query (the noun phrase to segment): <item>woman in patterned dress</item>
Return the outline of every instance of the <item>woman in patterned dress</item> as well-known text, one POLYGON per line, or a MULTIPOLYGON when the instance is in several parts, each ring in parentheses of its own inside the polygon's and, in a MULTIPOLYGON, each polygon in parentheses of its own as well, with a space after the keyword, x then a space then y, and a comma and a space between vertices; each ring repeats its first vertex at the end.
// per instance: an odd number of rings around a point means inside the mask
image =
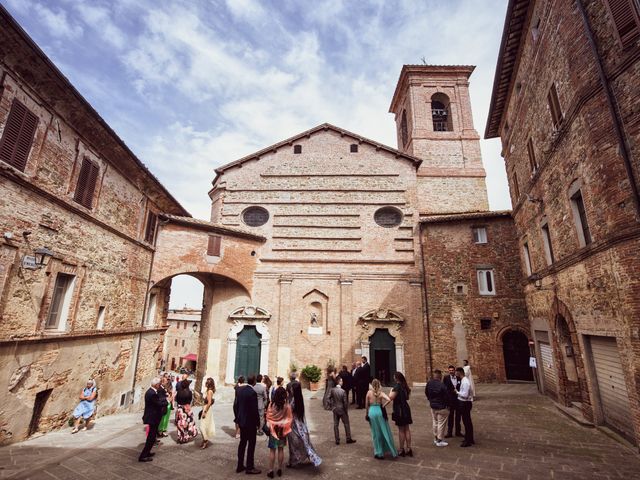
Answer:
POLYGON ((289 383, 292 395, 289 399, 293 414, 292 431, 288 436, 289 452, 289 460, 288 467, 296 467, 305 464, 308 460, 317 468, 322 462, 322 460, 315 450, 311 442, 308 428, 305 421, 305 414, 304 401, 302 393, 301 384, 297 381, 289 383))

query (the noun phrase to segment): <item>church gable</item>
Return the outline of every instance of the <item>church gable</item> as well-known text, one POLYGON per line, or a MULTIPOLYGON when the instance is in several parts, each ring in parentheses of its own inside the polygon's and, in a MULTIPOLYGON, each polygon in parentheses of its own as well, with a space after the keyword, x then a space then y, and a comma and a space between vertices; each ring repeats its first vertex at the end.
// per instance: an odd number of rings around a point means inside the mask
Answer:
POLYGON ((412 226, 415 213, 415 176, 419 162, 396 151, 362 140, 332 127, 322 128, 231 166, 223 167, 212 195, 215 219, 224 225, 250 227, 268 238, 262 258, 307 260, 311 259, 374 260, 392 259, 414 263, 412 226), (250 225, 259 216, 260 222, 250 225))

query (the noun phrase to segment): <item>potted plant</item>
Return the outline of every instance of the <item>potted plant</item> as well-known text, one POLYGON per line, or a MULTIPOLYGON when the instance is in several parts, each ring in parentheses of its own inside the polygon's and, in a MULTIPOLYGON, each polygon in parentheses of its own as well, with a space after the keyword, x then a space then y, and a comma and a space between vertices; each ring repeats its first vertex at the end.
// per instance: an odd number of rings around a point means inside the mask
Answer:
POLYGON ((320 380, 322 374, 321 370, 318 366, 314 365, 307 365, 302 369, 301 373, 304 378, 309 381, 309 387, 311 391, 318 391, 318 383, 320 380))

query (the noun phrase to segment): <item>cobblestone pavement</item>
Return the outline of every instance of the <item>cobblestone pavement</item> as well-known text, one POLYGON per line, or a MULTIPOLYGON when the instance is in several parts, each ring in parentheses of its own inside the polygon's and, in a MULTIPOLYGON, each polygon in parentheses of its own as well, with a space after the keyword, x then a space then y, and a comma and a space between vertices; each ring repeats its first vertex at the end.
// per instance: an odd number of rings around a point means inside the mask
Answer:
MULTIPOLYGON (((414 457, 380 461, 373 458, 370 434, 362 409, 349 411, 355 444, 336 446, 333 439, 332 414, 321 409, 321 392, 307 395, 308 420, 314 445, 324 461, 318 469, 311 467, 284 471, 284 478, 356 479, 519 479, 640 479, 640 458, 636 452, 618 443, 598 430, 582 427, 562 415, 548 399, 538 394, 533 385, 479 385, 479 401, 474 403, 473 414, 477 446, 461 449, 457 438, 447 448, 437 448, 432 444, 431 421, 422 389, 415 389, 411 402, 414 422, 412 426, 414 457)), ((166 438, 157 449, 153 462, 139 463, 137 457, 143 445, 144 433, 138 413, 99 418, 92 430, 70 435, 68 430, 54 432, 0 449, 0 479, 90 479, 94 480, 125 479, 228 478, 241 477, 235 473, 236 448, 230 403, 218 402, 214 405, 217 436, 207 450, 199 450, 200 438, 194 443, 178 445, 171 427, 172 438, 166 438)), ((268 452, 265 437, 257 437, 256 466, 266 474, 268 452)))

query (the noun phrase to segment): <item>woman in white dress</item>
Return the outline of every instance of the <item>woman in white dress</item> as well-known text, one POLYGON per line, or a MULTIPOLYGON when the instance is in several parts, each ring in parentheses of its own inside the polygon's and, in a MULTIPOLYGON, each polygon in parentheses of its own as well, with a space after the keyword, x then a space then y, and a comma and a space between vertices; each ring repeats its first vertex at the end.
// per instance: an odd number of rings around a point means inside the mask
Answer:
POLYGON ((208 377, 205 384, 206 389, 205 398, 205 404, 201 413, 200 429, 203 437, 203 442, 201 448, 204 449, 208 447, 210 439, 215 436, 215 426, 213 417, 213 413, 211 409, 214 403, 215 383, 212 377, 208 377))

